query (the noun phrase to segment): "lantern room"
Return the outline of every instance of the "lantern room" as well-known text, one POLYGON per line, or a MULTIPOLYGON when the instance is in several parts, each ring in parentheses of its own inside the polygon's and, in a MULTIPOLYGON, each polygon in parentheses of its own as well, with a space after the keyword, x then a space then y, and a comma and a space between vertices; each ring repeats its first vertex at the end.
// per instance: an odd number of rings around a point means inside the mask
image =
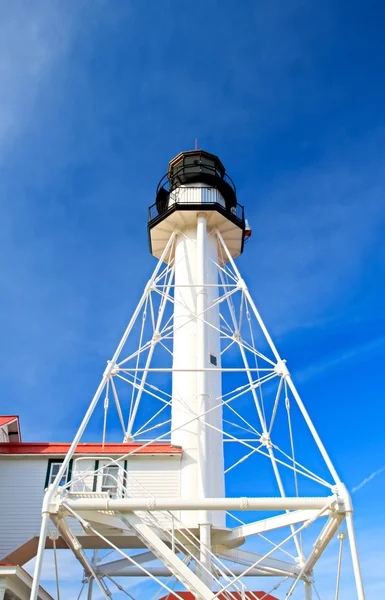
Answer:
POLYGON ((200 150, 194 150, 181 153, 170 161, 166 175, 159 182, 156 192, 156 201, 149 209, 149 217, 148 228, 151 253, 159 259, 172 232, 176 230, 182 231, 195 226, 198 213, 205 211, 209 230, 221 232, 234 259, 242 253, 246 227, 243 207, 237 201, 235 182, 227 175, 224 165, 216 155, 200 150))

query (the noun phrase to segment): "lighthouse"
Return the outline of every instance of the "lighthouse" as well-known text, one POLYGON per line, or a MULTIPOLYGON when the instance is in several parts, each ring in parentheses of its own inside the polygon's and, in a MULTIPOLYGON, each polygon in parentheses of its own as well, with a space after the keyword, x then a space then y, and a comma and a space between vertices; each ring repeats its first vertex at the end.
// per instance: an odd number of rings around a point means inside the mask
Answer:
MULTIPOLYGON (((291 377, 290 360, 281 357, 236 262, 251 232, 235 187, 221 160, 214 154, 198 149, 181 153, 172 160, 158 186, 148 214, 148 235, 151 254, 157 262, 114 352, 110 356, 72 443, 39 445, 9 442, 0 451, 0 474, 5 454, 9 473, 21 463, 15 458, 33 453, 36 470, 34 497, 43 486, 40 535, 35 535, 37 512, 29 511, 23 531, 0 551, 0 558, 21 560, 28 550, 36 555, 31 600, 38 599, 44 552, 64 547, 72 552, 84 570, 82 585, 87 585, 90 600, 96 587, 104 599, 122 592, 122 578, 139 578, 143 586, 138 597, 200 600, 302 598, 312 600, 318 569, 330 541, 338 545, 334 595, 338 598, 342 568, 348 559, 353 568, 357 600, 365 599, 353 521, 352 500, 291 377), (101 425, 96 443, 83 442, 92 417, 101 425), (344 544, 350 547, 350 558, 342 560, 344 544)), ((10 505, 7 526, 12 532, 15 511, 10 505)))
MULTIPOLYGON (((218 296, 218 264, 226 260, 219 256, 218 232, 222 235, 233 258, 242 254, 245 231, 244 209, 237 202, 235 186, 218 157, 207 152, 196 150, 182 153, 170 162, 167 175, 158 186, 155 205, 157 214, 149 221, 149 235, 152 255, 160 257, 173 231, 177 232, 173 253, 168 255, 168 260, 173 260, 175 272, 173 364, 172 389, 172 443, 183 448, 181 471, 181 494, 183 498, 200 497, 223 497, 225 492, 221 401, 222 389, 220 328, 218 296)), ((205 519, 213 526, 225 526, 225 513, 206 514, 205 519)), ((186 526, 197 526, 200 519, 197 513, 185 512, 182 519, 186 526)))
MULTIPOLYGON (((218 231, 225 240, 233 258, 239 256, 243 249, 245 230, 244 210, 237 203, 235 186, 218 157, 207 152, 197 150, 182 153, 170 162, 167 175, 158 186, 155 206, 158 214, 149 221, 151 253, 160 257, 173 231, 177 232, 173 254, 168 254, 168 260, 174 260, 175 277, 172 397, 172 443, 183 448, 181 467, 181 498, 187 499, 197 496, 201 498, 225 496, 221 397, 222 389, 220 329, 218 295, 218 265, 221 261, 219 254, 218 231)), ((202 570, 203 579, 210 581, 210 559, 206 549, 211 547, 211 527, 225 527, 225 512, 188 511, 181 513, 181 525, 200 529, 202 543, 201 560, 207 569, 208 579, 202 570)))

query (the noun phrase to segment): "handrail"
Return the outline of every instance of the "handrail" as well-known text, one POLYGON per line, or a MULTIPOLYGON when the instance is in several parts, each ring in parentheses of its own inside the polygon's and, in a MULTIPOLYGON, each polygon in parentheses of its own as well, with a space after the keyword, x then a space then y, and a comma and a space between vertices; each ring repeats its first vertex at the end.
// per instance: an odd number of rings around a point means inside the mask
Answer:
MULTIPOLYGON (((153 498, 153 496, 140 481, 135 478, 131 471, 126 470, 119 459, 115 459, 107 456, 96 456, 92 459, 100 460, 106 463, 96 469, 87 469, 80 473, 76 473, 76 470, 72 470, 75 476, 64 486, 62 486, 62 489, 67 489, 72 494, 76 495, 77 492, 82 493, 82 490, 71 490, 71 487, 82 482, 83 482, 84 491, 90 491, 85 489, 86 486, 84 480, 88 477, 96 477, 103 474, 104 469, 109 466, 116 466, 119 468, 118 477, 113 477, 115 476, 109 473, 109 477, 116 482, 118 494, 120 492, 122 497, 128 496, 127 487, 127 483, 128 477, 143 492, 153 498), (126 486, 121 486, 122 481, 126 483, 126 486)), ((79 462, 89 460, 89 457, 80 457, 74 460, 74 465, 79 462)))
MULTIPOLYGON (((201 163, 202 168, 198 171, 205 174, 212 174, 219 180, 226 182, 232 189, 236 194, 236 187, 234 182, 230 176, 226 173, 219 175, 217 169, 205 163, 201 163)), ((181 165, 177 170, 172 173, 172 178, 175 178, 179 175, 186 172, 197 172, 197 165, 181 165)), ((170 178, 167 172, 160 180, 157 186, 156 191, 157 195, 161 188, 163 188, 167 191, 172 191, 166 187, 170 188, 170 178)))
MULTIPOLYGON (((159 204, 157 201, 150 206, 148 210, 149 214, 148 222, 150 223, 159 216, 165 216, 172 211, 178 206, 182 208, 191 206, 191 202, 186 202, 181 195, 181 190, 196 189, 219 190, 217 186, 212 186, 208 187, 205 185, 197 186, 199 185, 184 185, 174 190, 170 191, 166 189, 166 187, 163 188, 168 196, 167 206, 162 210, 159 209, 159 204)), ((203 203, 205 207, 214 207, 227 215, 232 219, 236 219, 243 227, 245 223, 244 210, 244 206, 237 202, 229 209, 221 203, 216 200, 211 202, 207 201, 203 203)), ((159 193, 159 188, 156 192, 159 193)))

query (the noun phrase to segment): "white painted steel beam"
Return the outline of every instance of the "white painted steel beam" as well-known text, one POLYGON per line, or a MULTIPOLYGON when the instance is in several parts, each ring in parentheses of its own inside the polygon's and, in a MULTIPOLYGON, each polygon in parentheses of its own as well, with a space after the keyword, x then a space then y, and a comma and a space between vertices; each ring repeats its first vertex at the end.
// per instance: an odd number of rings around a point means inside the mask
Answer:
MULTIPOLYGON (((221 543, 225 545, 231 545, 232 543, 242 541, 244 538, 261 533, 265 533, 269 531, 278 529, 284 527, 297 524, 314 518, 318 512, 318 510, 310 509, 291 512, 246 524, 232 529, 232 531, 226 532, 220 532, 216 533, 215 538, 216 543, 221 543)), ((327 516, 327 510, 323 516, 327 516)))
MULTIPOLYGON (((112 528, 118 530, 122 533, 127 529, 122 522, 120 518, 116 515, 107 514, 99 511, 79 511, 79 514, 84 520, 93 524, 97 524, 105 527, 112 528)), ((120 533, 118 531, 113 533, 120 533)))
MULTIPOLYGON (((291 598, 299 582, 303 575, 310 576, 315 565, 321 556, 327 546, 336 533, 341 522, 341 518, 335 517, 329 517, 329 518, 315 542, 311 553, 301 568, 301 570, 296 580, 292 584, 287 593, 287 598, 291 598)), ((306 598, 311 598, 311 587, 305 587, 306 598)))
POLYGON ((205 600, 215 600, 215 595, 186 565, 158 536, 153 528, 150 527, 146 524, 135 514, 127 514, 122 518, 132 530, 136 532, 138 536, 155 555, 172 573, 192 593, 205 600))
MULTIPOLYGON (((214 547, 219 556, 225 557, 232 561, 245 566, 249 566, 261 559, 264 555, 257 553, 248 551, 237 548, 238 549, 230 549, 220 544, 214 547)), ((269 567, 273 568, 293 574, 298 574, 300 569, 297 564, 269 557, 263 559, 263 562, 260 562, 258 566, 262 568, 269 567)))
POLYGON ((88 572, 88 562, 84 560, 83 555, 81 551, 82 547, 77 539, 66 522, 64 518, 57 518, 53 517, 52 519, 58 531, 68 546, 72 551, 86 572, 88 572))
POLYGON ((335 517, 329 517, 322 530, 315 542, 313 546, 313 550, 307 559, 303 567, 304 573, 310 573, 321 556, 323 552, 327 546, 336 533, 341 523, 342 517, 337 518, 335 517))
MULTIPOLYGON (((103 569, 101 566, 94 570, 100 576, 109 575, 119 577, 143 577, 144 575, 143 570, 138 567, 129 566, 129 564, 127 560, 122 559, 122 562, 126 564, 117 570, 111 572, 107 569, 103 569)), ((256 568, 246 572, 244 576, 249 577, 264 576, 268 577, 287 576, 295 576, 285 572, 271 569, 271 570, 260 568, 256 568)), ((163 566, 159 567, 147 567, 147 571, 155 577, 169 577, 173 576, 172 571, 163 566)), ((231 574, 235 576, 241 576, 245 572, 244 568, 231 566, 231 574)), ((217 577, 221 578, 218 574, 217 577)))
MULTIPOLYGON (((329 497, 298 497, 234 498, 208 498, 186 499, 173 497, 169 498, 125 498, 121 499, 103 498, 86 498, 66 500, 63 505, 76 510, 94 510, 128 512, 144 510, 152 512, 162 510, 237 510, 241 511, 260 510, 274 510, 319 509, 330 507, 337 502, 337 497, 331 496, 329 497)), ((57 507, 52 507, 54 513, 57 507)))
MULTIPOLYGON (((248 567, 258 561, 261 561, 256 568, 261 569, 264 573, 273 576, 297 577, 300 571, 300 567, 296 564, 269 557, 265 558, 260 554, 238 549, 230 549, 223 545, 219 544, 219 545, 214 546, 215 553, 219 556, 238 564, 248 567)), ((231 571, 235 574, 233 567, 231 567, 231 571)))
POLYGON ((305 580, 304 584, 305 600, 312 600, 312 586, 311 582, 306 582, 305 580))
MULTIPOLYGON (((96 570, 98 572, 103 572, 104 574, 115 575, 123 569, 127 568, 127 559, 119 559, 118 560, 110 561, 99 565, 96 570)), ((135 560, 136 564, 145 564, 153 561, 157 559, 153 552, 147 551, 132 555, 132 559, 135 560)), ((142 576, 144 571, 140 570, 142 576)), ((131 565, 130 568, 134 568, 131 565)))
MULTIPOLYGON (((108 596, 99 578, 84 552, 81 545, 65 520, 66 519, 58 518, 53 520, 57 528, 63 538, 71 549, 81 565, 82 565, 85 571, 88 575, 92 576, 99 588, 103 596, 108 600, 108 596)), ((30 599, 32 600, 33 589, 31 589, 31 594, 30 599)))

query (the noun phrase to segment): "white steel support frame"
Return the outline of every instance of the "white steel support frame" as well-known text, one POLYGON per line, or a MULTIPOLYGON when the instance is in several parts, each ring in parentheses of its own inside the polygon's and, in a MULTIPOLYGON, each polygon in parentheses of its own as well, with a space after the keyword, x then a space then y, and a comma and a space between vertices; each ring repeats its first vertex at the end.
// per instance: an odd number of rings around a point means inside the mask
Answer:
MULTIPOLYGON (((259 417, 262 428, 263 437, 266 443, 268 452, 270 457, 274 473, 281 496, 285 498, 285 491, 277 464, 272 446, 270 442, 270 436, 267 428, 266 423, 260 404, 256 389, 252 387, 251 391, 259 417)), ((252 385, 252 377, 245 350, 241 343, 237 341, 244 365, 247 371, 247 376, 251 387, 252 385)), ((235 331, 239 332, 239 325, 231 306, 229 306, 235 331)), ((299 557, 303 560, 302 548, 298 539, 295 535, 294 540, 299 557)), ((292 533, 294 531, 293 525, 291 526, 292 533)), ((219 231, 216 235, 220 236, 219 231)))
MULTIPOLYGON (((214 600, 220 590, 233 600, 232 592, 247 591, 247 577, 278 578, 271 589, 286 588, 286 598, 290 598, 302 588, 305 600, 312 599, 314 571, 323 553, 345 519, 350 548, 358 600, 365 598, 354 530, 350 495, 341 481, 292 380, 288 369, 275 346, 220 231, 210 226, 204 211, 197 213, 194 274, 189 284, 178 284, 192 289, 197 308, 185 307, 183 294, 176 297, 175 273, 178 269, 176 245, 186 234, 183 230, 172 233, 118 346, 110 361, 54 483, 47 490, 43 504, 41 528, 30 599, 37 600, 43 557, 50 519, 84 567, 89 578, 88 597, 92 597, 93 584, 97 585, 104 598, 111 596, 106 580, 120 591, 126 593, 113 577, 115 572, 129 577, 144 576, 159 586, 160 593, 173 593, 176 582, 205 600, 214 600), (152 497, 135 479, 135 474, 121 465, 138 450, 129 449, 124 456, 106 461, 119 467, 122 480, 131 482, 120 496, 113 498, 78 495, 71 486, 75 483, 78 490, 87 475, 100 476, 104 466, 93 472, 78 472, 64 490, 58 486, 104 391, 106 395, 103 436, 105 442, 109 392, 113 395, 125 441, 141 441, 141 447, 174 439, 176 434, 189 430, 198 432, 197 458, 200 486, 195 497, 152 497), (269 463, 279 493, 278 497, 252 496, 231 498, 213 493, 212 471, 208 468, 212 439, 222 439, 226 448, 238 448, 225 470, 229 477, 247 461, 269 463), (196 381, 196 412, 178 396, 184 420, 176 422, 170 410, 175 398, 155 377, 189 373, 189 381, 196 381), (306 466, 294 446, 293 410, 296 406, 295 419, 301 418, 325 466, 326 476, 306 466), (173 340, 180 327, 191 327, 196 333, 196 363, 168 364, 173 357, 173 340), (95 543, 115 553, 113 559, 98 566, 89 558, 71 528, 74 518, 95 543), (223 377, 232 376, 229 386, 213 399, 210 377, 219 371, 223 377), (278 415, 286 414, 290 443, 285 448, 280 442, 282 422, 277 426, 278 415), (208 360, 212 350, 213 330, 222 344, 217 366, 208 360), (128 552, 130 540, 136 536, 148 550, 134 554, 128 552), (118 387, 127 385, 132 392, 129 412, 118 387), (301 495, 299 481, 325 492, 301 495), (121 546, 105 532, 108 524, 123 537, 121 546), (172 312, 176 306, 184 310, 183 324, 173 322, 172 312), (243 549, 242 544, 248 541, 261 544, 261 553, 243 549), (227 529, 216 526, 218 514, 228 515, 227 529), (214 240, 217 245, 217 259, 206 249, 214 240), (209 312, 219 310, 220 324, 213 323, 209 312), (128 345, 134 331, 139 341, 135 349, 128 345), (248 517, 249 511, 262 511, 261 519, 248 517), (287 492, 288 474, 294 478, 294 488, 287 492), (219 411, 224 415, 222 424, 211 417, 219 411), (145 403, 153 408, 151 414, 140 412, 145 403), (160 367, 159 350, 169 359, 160 367), (251 321, 260 338, 257 347, 251 321), (280 515, 266 516, 266 511, 281 511, 280 515), (244 334, 245 322, 250 326, 251 335, 244 334), (222 365, 237 353, 231 366, 222 365), (183 515, 187 515, 190 525, 186 528, 183 515), (311 530, 313 548, 308 542, 311 530), (129 489, 140 490, 130 496, 129 489), (268 393, 273 399, 267 404, 268 393)), ((336 596, 340 587, 341 552, 336 562, 338 570, 336 596)), ((190 238, 189 252, 193 254, 190 238)))
POLYGON ((40 533, 38 548, 34 570, 33 583, 31 590, 31 600, 37 600, 43 557, 47 534, 48 518, 47 508, 51 500, 58 488, 61 480, 68 468, 71 459, 92 415, 109 378, 116 362, 124 346, 148 294, 148 290, 153 283, 174 240, 175 234, 172 234, 156 267, 153 274, 148 283, 117 348, 103 375, 100 383, 65 458, 55 480, 47 491, 44 499, 42 512, 43 514, 40 533))
MULTIPOLYGON (((243 280, 228 250, 221 234, 217 230, 217 235, 229 260, 243 287, 245 295, 262 330, 273 354, 277 361, 277 365, 281 366, 283 375, 293 395, 314 439, 321 454, 338 488, 349 508, 346 515, 348 532, 350 547, 358 597, 359 600, 364 600, 365 596, 355 535, 354 530, 352 514, 353 511, 350 496, 346 488, 342 483, 312 421, 292 380, 285 363, 281 358, 275 345, 269 334, 263 321, 246 285, 243 280)), ((307 588, 306 592, 309 598, 309 591, 307 588)))

